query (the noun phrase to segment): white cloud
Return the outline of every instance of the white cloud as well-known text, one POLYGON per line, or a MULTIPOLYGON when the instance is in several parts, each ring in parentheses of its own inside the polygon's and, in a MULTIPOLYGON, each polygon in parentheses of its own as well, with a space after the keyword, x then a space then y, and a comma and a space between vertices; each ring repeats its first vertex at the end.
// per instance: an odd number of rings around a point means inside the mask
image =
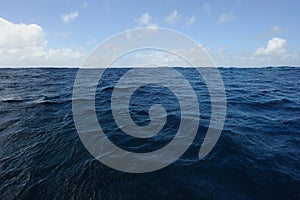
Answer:
POLYGON ((266 47, 262 47, 257 49, 254 53, 254 55, 267 55, 282 54, 286 52, 285 46, 287 41, 286 40, 281 38, 274 37, 270 40, 269 40, 266 47))
POLYGON ((271 30, 271 34, 276 34, 282 31, 282 28, 280 26, 276 25, 274 26, 273 26, 271 30))
POLYGON ((234 15, 230 12, 231 13, 224 13, 220 15, 218 19, 218 23, 226 23, 232 21, 234 19, 234 15))
POLYGON ((33 66, 66 65, 79 65, 84 57, 82 50, 74 50, 66 48, 60 49, 53 49, 47 50, 47 42, 44 31, 41 26, 34 24, 15 24, 4 19, 0 17, 0 66, 33 66))
POLYGON ((193 24, 194 23, 196 19, 195 16, 193 16, 189 18, 186 20, 186 25, 188 25, 188 26, 193 24))
POLYGON ((208 3, 204 3, 206 4, 203 4, 202 8, 206 13, 207 15, 211 15, 211 8, 209 4, 208 3))
POLYGON ((149 28, 153 28, 154 29, 158 28, 158 25, 154 23, 149 23, 147 27, 149 28))
POLYGON ((175 24, 181 17, 175 9, 174 11, 170 13, 170 15, 165 18, 166 22, 172 25, 173 24, 175 24))
POLYGON ((22 24, 14 24, 2 18, 0 18, 0 47, 3 48, 23 48, 30 47, 32 43, 36 46, 40 46, 41 47, 46 46, 47 42, 44 38, 44 34, 43 29, 39 26, 35 24, 28 24, 30 25, 22 24))
POLYGON ((153 66, 185 66, 187 65, 186 61, 183 60, 172 54, 162 51, 145 50, 145 51, 140 52, 142 51, 132 53, 132 54, 120 59, 115 63, 113 63, 117 66, 146 66, 144 65, 153 66))
POLYGON ((76 11, 74 12, 72 12, 68 14, 62 15, 61 14, 61 19, 65 25, 66 24, 72 22, 74 20, 79 17, 79 13, 76 11))
POLYGON ((138 18, 138 22, 140 26, 147 25, 149 24, 152 18, 148 12, 144 13, 139 17, 141 18, 138 18))
POLYGON ((179 66, 183 67, 187 66, 191 66, 190 62, 201 63, 198 67, 207 66, 212 66, 211 60, 206 56, 206 52, 198 47, 190 48, 170 49, 173 53, 157 50, 147 49, 133 52, 125 56, 120 58, 112 64, 115 66, 153 66, 157 67, 162 66, 179 66), (183 59, 177 55, 182 55, 185 59, 183 59))
POLYGON ((143 26, 150 28, 157 28, 158 26, 154 23, 150 22, 152 21, 152 18, 148 12, 144 13, 137 19, 137 20, 140 27, 145 27, 143 26))
POLYGON ((249 51, 247 52, 241 52, 233 51, 229 49, 221 48, 217 51, 214 51, 212 57, 217 65, 218 66, 244 67, 252 67, 275 66, 299 66, 300 62, 300 52, 291 52, 287 50, 285 46, 287 42, 285 39, 275 37, 268 41, 265 47, 258 48, 253 52, 249 51))
POLYGON ((82 51, 80 50, 75 50, 68 48, 63 48, 59 49, 49 49, 49 50, 43 60, 44 62, 45 63, 57 66, 70 66, 68 65, 75 66, 79 66, 83 57, 82 51))

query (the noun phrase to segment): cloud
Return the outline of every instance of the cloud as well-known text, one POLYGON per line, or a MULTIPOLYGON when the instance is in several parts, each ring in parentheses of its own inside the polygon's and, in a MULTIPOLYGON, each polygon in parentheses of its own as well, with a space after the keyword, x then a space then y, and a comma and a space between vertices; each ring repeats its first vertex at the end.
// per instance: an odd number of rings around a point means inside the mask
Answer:
POLYGON ((281 32, 282 30, 282 28, 280 26, 276 25, 274 26, 273 26, 271 30, 271 34, 276 34, 281 32))
POLYGON ((177 66, 186 67, 191 66, 192 62, 202 63, 198 67, 208 66, 212 66, 211 60, 206 56, 206 52, 198 47, 186 48, 173 49, 169 50, 174 53, 172 53, 159 50, 146 49, 132 52, 123 57, 121 57, 115 62, 112 64, 116 67, 121 66, 130 66, 134 67, 146 66, 151 67, 168 66, 179 67, 177 66), (177 55, 183 56, 186 59, 183 59, 177 55))
POLYGON ((300 52, 290 52, 286 47, 287 41, 282 38, 278 38, 274 37, 268 41, 265 47, 257 48, 254 52, 248 51, 240 52, 234 51, 231 49, 220 48, 218 51, 214 51, 212 56, 215 62, 218 66, 247 67, 251 67, 274 66, 299 66, 300 60, 300 52))
POLYGON ((146 12, 142 14, 137 20, 139 26, 142 27, 155 28, 159 27, 156 24, 151 22, 152 20, 152 18, 148 12, 146 12))
POLYGON ((43 62, 48 65, 63 66, 79 66, 81 63, 81 61, 84 56, 81 50, 75 50, 68 48, 63 48, 59 49, 49 49, 46 55, 43 59, 43 62))
POLYGON ((138 22, 141 26, 144 25, 148 25, 150 22, 152 18, 149 14, 150 13, 145 12, 147 13, 143 13, 140 17, 139 19, 138 17, 138 22))
POLYGON ((232 21, 234 19, 234 15, 230 12, 231 13, 224 13, 220 15, 218 19, 218 23, 226 23, 232 21))
POLYGON ((95 38, 94 36, 91 40, 87 40, 86 43, 86 44, 91 45, 96 45, 98 43, 96 39, 95 38))
POLYGON ((282 27, 281 27, 278 25, 274 25, 273 27, 266 32, 260 35, 258 35, 258 38, 262 39, 263 38, 268 38, 272 36, 276 35, 282 32, 282 27))
POLYGON ((254 56, 252 52, 238 52, 228 49, 224 49, 220 48, 216 53, 215 50, 212 54, 212 57, 217 66, 230 67, 256 67, 277 66, 299 66, 300 60, 300 54, 294 53, 289 53, 287 52, 283 54, 278 56, 277 54, 271 55, 255 55, 254 56))
POLYGON ((196 19, 195 16, 193 16, 189 18, 186 20, 186 25, 190 26, 191 25, 195 22, 196 19))
POLYGON ((66 24, 71 22, 80 16, 79 15, 79 14, 76 10, 75 12, 71 12, 71 13, 65 15, 61 15, 61 19, 65 25, 66 24))
POLYGON ((82 50, 74 50, 66 48, 60 49, 47 49, 48 42, 45 38, 45 33, 42 27, 36 24, 15 24, 4 19, 0 17, 0 66, 28 66, 71 65, 79 65, 84 57, 82 50))
POLYGON ((254 51, 242 51, 244 52, 234 50, 229 48, 220 48, 216 51, 212 51, 212 55, 211 55, 215 62, 217 66, 243 67, 254 67, 277 66, 299 66, 300 62, 300 52, 289 52, 286 46, 287 42, 285 39, 281 38, 274 37, 268 41, 265 47, 258 48, 254 51))
POLYGON ((274 37, 270 40, 269 40, 266 47, 262 47, 257 49, 254 53, 254 55, 267 55, 282 54, 286 52, 285 46, 287 42, 286 40, 281 38, 274 37))
POLYGON ((171 12, 170 15, 165 18, 165 21, 170 24, 172 25, 176 23, 181 17, 176 10, 175 10, 171 12))
POLYGON ((208 3, 204 3, 206 4, 203 4, 202 8, 206 13, 207 15, 211 15, 211 8, 209 4, 208 3))

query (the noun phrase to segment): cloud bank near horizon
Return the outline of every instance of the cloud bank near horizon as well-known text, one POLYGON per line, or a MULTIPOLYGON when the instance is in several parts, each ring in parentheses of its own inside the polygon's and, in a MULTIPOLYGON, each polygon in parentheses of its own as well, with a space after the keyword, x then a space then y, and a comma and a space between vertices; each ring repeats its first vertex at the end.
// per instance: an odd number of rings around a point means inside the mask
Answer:
MULTIPOLYGON (((63 48, 49 48, 49 42, 46 38, 47 36, 46 32, 42 26, 36 24, 14 23, 3 18, 0 18, 0 67, 23 67, 46 66, 54 67, 58 66, 75 67, 79 67, 90 53, 83 47, 77 49, 67 47, 63 48)), ((267 41, 265 46, 262 46, 247 52, 231 52, 230 49, 222 47, 218 49, 213 49, 203 46, 211 56, 217 66, 224 66, 239 67, 244 66, 248 67, 255 66, 296 66, 300 64, 300 53, 292 53, 287 50, 288 40, 278 37, 273 37, 267 41)), ((175 24, 180 23, 188 27, 193 26, 197 20, 197 16, 184 16, 174 9, 171 13, 167 14, 165 18, 161 19, 171 26, 175 24)), ((136 27, 145 27, 158 28, 158 20, 147 12, 143 12, 138 18, 132 19, 136 22, 136 27)), ((139 64, 147 61, 150 56, 152 60, 157 60, 157 63, 162 63, 170 58, 158 52, 148 55, 137 54, 139 57, 132 60, 139 60, 139 64)), ((221 26, 225 25, 235 19, 235 16, 231 12, 221 14, 217 21, 221 26)), ((66 25, 79 18, 78 10, 65 15, 61 15, 62 23, 66 25)), ((282 26, 274 25, 267 34, 272 35, 282 32, 282 26)), ((213 15, 209 4, 203 4, 203 11, 209 16, 213 15)), ((71 33, 69 33, 63 36, 71 37, 71 33)), ((179 49, 178 51, 184 51, 179 49)))

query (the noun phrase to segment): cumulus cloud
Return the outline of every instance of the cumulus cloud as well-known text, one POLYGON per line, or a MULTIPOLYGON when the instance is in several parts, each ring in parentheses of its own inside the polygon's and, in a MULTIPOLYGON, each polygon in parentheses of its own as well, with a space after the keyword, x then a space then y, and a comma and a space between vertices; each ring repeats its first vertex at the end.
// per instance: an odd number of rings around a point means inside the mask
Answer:
POLYGON ((257 49, 254 53, 254 55, 267 55, 282 54, 286 52, 285 46, 287 42, 286 40, 281 38, 274 37, 270 40, 269 40, 266 47, 262 47, 257 49))
POLYGON ((186 26, 187 24, 188 26, 193 24, 195 21, 196 20, 195 16, 191 16, 193 17, 187 18, 186 22, 186 26))
POLYGON ((62 15, 61 14, 61 19, 64 24, 70 23, 71 22, 77 18, 79 17, 79 13, 76 11, 74 12, 72 12, 68 14, 62 15))
POLYGON ((231 13, 223 13, 219 16, 218 21, 218 23, 226 23, 232 21, 234 19, 234 15, 230 12, 231 13))
POLYGON ((300 60, 300 56, 299 52, 290 52, 286 47, 287 41, 282 38, 278 38, 274 37, 268 41, 265 47, 261 47, 252 52, 251 51, 247 52, 237 52, 230 49, 220 48, 213 56, 215 63, 219 66, 254 67, 271 66, 299 66, 300 60))
POLYGON ((63 49, 47 49, 47 41, 45 38, 45 33, 42 27, 36 24, 15 24, 4 19, 0 17, 0 66, 33 66, 56 65, 78 65, 84 56, 81 50, 74 50, 65 48, 63 49))
POLYGON ((176 23, 181 17, 176 10, 175 10, 171 12, 170 15, 165 18, 165 21, 170 24, 171 24, 171 25, 176 23))
POLYGON ((253 50, 247 50, 239 51, 232 49, 229 47, 222 47, 218 49, 212 49, 210 52, 211 56, 216 64, 217 66, 234 67, 255 67, 278 66, 299 66, 300 62, 300 52, 291 51, 287 46, 288 41, 283 38, 274 37, 269 39, 270 40, 266 40, 265 44, 260 47, 253 50))
POLYGON ((209 4, 208 3, 204 3, 206 4, 203 4, 202 8, 206 13, 207 15, 211 15, 211 8, 209 4))

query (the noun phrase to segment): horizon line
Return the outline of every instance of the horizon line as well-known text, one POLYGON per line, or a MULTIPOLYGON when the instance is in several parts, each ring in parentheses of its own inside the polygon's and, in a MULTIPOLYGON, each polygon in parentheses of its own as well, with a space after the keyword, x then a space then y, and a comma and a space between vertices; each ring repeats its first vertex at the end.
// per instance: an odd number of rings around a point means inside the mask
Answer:
POLYGON ((142 66, 144 67, 136 66, 120 66, 100 67, 87 67, 75 66, 71 66, 65 65, 67 66, 0 66, 0 69, 28 69, 41 68, 45 68, 52 69, 50 68, 61 69, 98 69, 117 68, 165 68, 169 67, 176 68, 210 68, 214 67, 219 68, 280 68, 285 67, 296 68, 300 67, 300 65, 298 66, 281 65, 275 66, 270 66, 272 65, 266 66, 208 66, 202 67, 204 66, 199 67, 189 66, 162 66, 148 67, 142 66))

